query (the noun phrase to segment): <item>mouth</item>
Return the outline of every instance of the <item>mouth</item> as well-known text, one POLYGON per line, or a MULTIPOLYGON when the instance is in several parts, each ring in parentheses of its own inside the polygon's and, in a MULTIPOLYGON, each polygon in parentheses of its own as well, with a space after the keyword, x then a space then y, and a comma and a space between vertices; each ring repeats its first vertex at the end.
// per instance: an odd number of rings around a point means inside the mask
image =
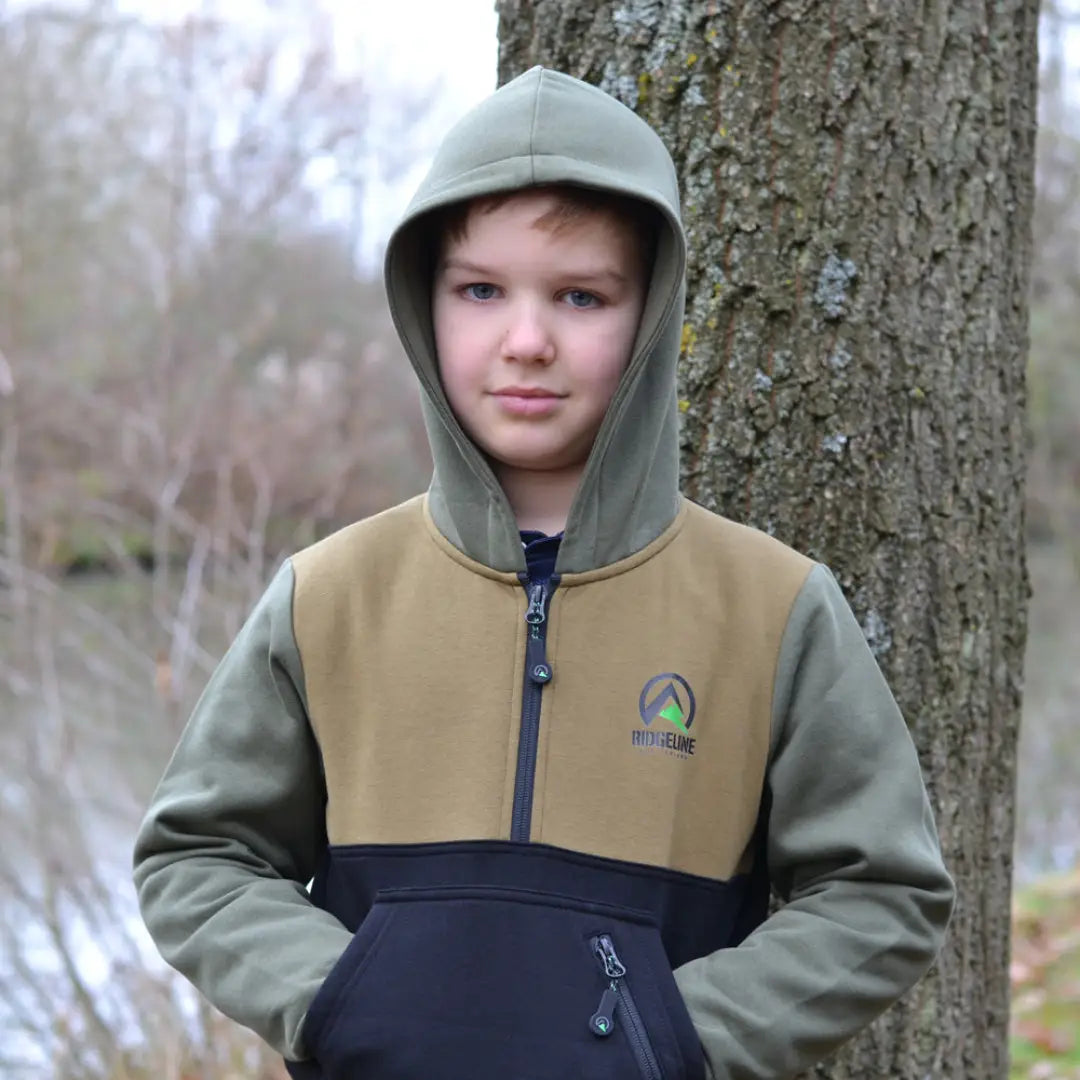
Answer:
POLYGON ((521 387, 513 386, 492 391, 493 396, 510 398, 531 399, 557 399, 566 396, 544 388, 534 387, 521 387))
POLYGON ((522 418, 542 418, 550 415, 558 409, 560 401, 567 396, 541 387, 533 387, 511 386, 490 392, 500 409, 510 416, 522 418))

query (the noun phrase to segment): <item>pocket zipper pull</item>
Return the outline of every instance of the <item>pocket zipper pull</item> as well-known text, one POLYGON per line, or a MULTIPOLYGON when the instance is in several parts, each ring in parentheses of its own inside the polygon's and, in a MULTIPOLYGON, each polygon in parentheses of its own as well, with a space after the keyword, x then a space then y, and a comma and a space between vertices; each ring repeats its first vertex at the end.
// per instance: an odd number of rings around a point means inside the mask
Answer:
POLYGON ((594 940, 594 950, 596 955, 601 962, 608 977, 613 980, 626 976, 626 969, 617 954, 611 937, 605 934, 600 936, 594 940))
POLYGON ((597 1036, 605 1037, 611 1034, 615 1026, 615 1010, 619 997, 619 980, 626 975, 626 969, 616 953, 613 940, 605 934, 592 939, 592 948, 606 975, 610 981, 602 996, 597 1012, 590 1018, 589 1028, 597 1036))
POLYGON ((594 1034, 601 1037, 609 1036, 613 1032, 615 1025, 615 1007, 618 1000, 618 991, 616 985, 613 981, 610 986, 604 990, 597 1012, 590 1018, 589 1027, 594 1034))

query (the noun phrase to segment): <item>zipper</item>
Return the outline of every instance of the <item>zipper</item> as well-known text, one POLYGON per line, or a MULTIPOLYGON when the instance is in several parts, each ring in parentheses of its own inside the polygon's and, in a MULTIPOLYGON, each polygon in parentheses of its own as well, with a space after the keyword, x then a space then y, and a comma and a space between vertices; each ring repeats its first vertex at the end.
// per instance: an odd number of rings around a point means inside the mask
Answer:
POLYGON ((551 595, 558 583, 558 578, 553 576, 549 581, 532 583, 525 573, 520 576, 529 600, 525 619, 528 626, 518 754, 510 839, 517 842, 528 842, 530 834, 536 759, 543 687, 552 680, 553 672, 546 655, 547 618, 551 595))
POLYGON ((601 935, 592 939, 591 944, 594 953, 600 962, 609 984, 602 995, 599 1007, 589 1021, 589 1029, 599 1037, 609 1036, 615 1029, 616 1005, 621 1005, 626 1022, 627 1034, 641 1074, 647 1080, 662 1080, 662 1073, 646 1028, 632 996, 626 977, 627 969, 618 956, 610 935, 601 935))

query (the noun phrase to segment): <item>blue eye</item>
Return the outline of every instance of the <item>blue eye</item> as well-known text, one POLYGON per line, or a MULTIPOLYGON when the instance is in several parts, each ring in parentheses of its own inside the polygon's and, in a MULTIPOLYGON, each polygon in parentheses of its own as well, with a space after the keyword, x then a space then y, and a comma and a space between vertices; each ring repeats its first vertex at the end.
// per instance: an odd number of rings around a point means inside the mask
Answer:
POLYGON ((585 309, 600 305, 600 301, 595 295, 583 290, 570 290, 565 294, 565 298, 572 307, 580 309, 585 309))
POLYGON ((495 297, 497 290, 495 286, 489 283, 474 283, 466 286, 462 289, 463 294, 469 299, 479 301, 485 301, 493 299, 495 297))

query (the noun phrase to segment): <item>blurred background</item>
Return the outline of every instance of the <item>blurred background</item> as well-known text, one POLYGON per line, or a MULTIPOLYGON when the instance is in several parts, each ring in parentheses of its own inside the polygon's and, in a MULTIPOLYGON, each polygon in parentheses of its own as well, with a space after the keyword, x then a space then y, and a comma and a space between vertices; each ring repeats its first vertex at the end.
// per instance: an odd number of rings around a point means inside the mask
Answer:
MULTIPOLYGON (((393 4, 259 0, 33 3, 0 0, 0 821, 0 1077, 99 1080, 278 1078, 279 1066, 254 1040, 213 1013, 162 966, 139 924, 128 874, 133 831, 190 708, 220 654, 285 553, 426 487, 429 463, 411 375, 388 321, 379 280, 381 246, 449 122, 495 87, 496 23, 492 0, 396 0, 393 4)), ((1080 1076, 1080 1049, 1048 1012, 1063 1008, 1060 972, 1071 973, 1071 1006, 1080 1017, 1080 480, 1080 0, 1044 0, 1030 387, 1029 557, 1033 591, 1018 796, 1016 984, 1017 1076, 1080 1076), (1077 1072, 1046 1072, 1044 1058, 1076 1063, 1077 1072)))

